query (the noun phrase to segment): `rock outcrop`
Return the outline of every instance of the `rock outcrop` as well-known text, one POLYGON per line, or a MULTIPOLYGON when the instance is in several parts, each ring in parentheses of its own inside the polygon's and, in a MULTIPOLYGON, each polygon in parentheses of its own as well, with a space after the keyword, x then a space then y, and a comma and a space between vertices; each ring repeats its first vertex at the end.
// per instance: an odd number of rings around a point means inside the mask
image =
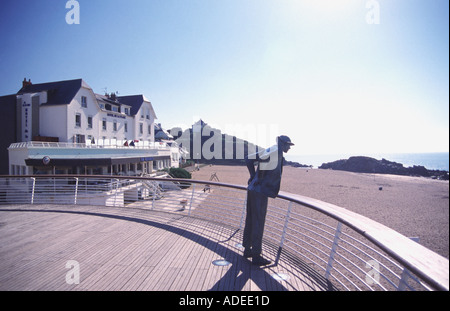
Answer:
POLYGON ((284 162, 284 166, 298 167, 305 168, 312 168, 312 165, 307 165, 292 161, 285 160, 284 162))
POLYGON ((404 167, 404 165, 400 163, 389 161, 385 159, 379 160, 373 158, 361 156, 355 156, 348 159, 331 162, 322 164, 318 169, 328 169, 339 170, 362 173, 368 173, 389 174, 411 176, 419 176, 445 180, 449 180, 449 175, 447 171, 435 170, 429 170, 422 166, 404 167))

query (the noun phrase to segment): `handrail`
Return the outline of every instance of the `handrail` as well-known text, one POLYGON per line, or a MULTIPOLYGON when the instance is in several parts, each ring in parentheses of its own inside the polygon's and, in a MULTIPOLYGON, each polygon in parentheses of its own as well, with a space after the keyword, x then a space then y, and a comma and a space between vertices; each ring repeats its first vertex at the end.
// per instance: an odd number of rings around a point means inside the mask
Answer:
POLYGON ((394 230, 366 217, 343 208, 332 204, 299 195, 289 194, 284 192, 280 192, 279 197, 308 207, 314 209, 335 219, 351 228, 375 244, 388 254, 417 275, 435 289, 449 291, 449 260, 408 238, 394 230))
MULTIPOLYGON (((449 290, 449 260, 389 228, 364 216, 335 205, 307 197, 285 192, 280 192, 277 198, 306 207, 325 215, 345 225, 374 244, 410 271, 420 278, 433 289, 447 291, 449 290)), ((155 177, 127 176, 83 175, 26 175, 20 176, 0 175, 0 178, 20 179, 25 178, 32 178, 33 180, 57 178, 57 179, 72 178, 76 178, 77 182, 83 178, 92 179, 129 180, 135 180, 165 182, 174 182, 196 184, 201 184, 212 186, 223 187, 236 190, 246 191, 247 187, 243 185, 238 185, 212 181, 208 181, 174 178, 169 179, 155 177)), ((290 218, 290 206, 288 213, 282 224, 285 228, 290 218)), ((280 250, 285 238, 285 231, 283 231, 282 241, 280 250)), ((191 205, 194 192, 192 190, 191 205)))

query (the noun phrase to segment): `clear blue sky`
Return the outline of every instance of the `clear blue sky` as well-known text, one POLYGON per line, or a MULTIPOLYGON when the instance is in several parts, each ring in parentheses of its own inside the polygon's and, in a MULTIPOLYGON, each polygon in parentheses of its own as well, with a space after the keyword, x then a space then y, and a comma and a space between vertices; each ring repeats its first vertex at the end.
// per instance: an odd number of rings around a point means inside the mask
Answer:
POLYGON ((434 152, 449 151, 449 0, 379 0, 379 24, 368 24, 366 17, 374 12, 363 0, 80 0, 80 24, 66 24, 66 0, 2 0, 0 6, 0 96, 19 91, 24 76, 37 83, 82 78, 98 93, 118 91, 120 95, 143 94, 151 100, 160 123, 167 128, 175 126, 188 127, 200 118, 223 131, 242 129, 240 133, 231 133, 243 138, 254 138, 259 145, 272 145, 277 134, 288 134, 296 144, 291 154, 353 153, 434 152))

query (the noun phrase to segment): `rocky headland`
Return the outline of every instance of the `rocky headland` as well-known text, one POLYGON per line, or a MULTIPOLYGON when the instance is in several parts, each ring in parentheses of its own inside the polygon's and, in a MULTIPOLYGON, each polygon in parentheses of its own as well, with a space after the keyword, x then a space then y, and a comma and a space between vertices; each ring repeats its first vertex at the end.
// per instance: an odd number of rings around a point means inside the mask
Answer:
POLYGON ((307 165, 292 161, 285 160, 283 163, 284 166, 298 167, 305 168, 311 168, 314 166, 310 165, 307 165))
POLYGON ((388 174, 410 176, 417 176, 443 180, 449 180, 449 174, 447 171, 437 170, 430 170, 422 166, 405 167, 403 164, 386 160, 387 159, 378 160, 373 158, 361 156, 350 157, 350 158, 322 164, 318 169, 327 169, 347 171, 361 173, 367 173, 388 174))

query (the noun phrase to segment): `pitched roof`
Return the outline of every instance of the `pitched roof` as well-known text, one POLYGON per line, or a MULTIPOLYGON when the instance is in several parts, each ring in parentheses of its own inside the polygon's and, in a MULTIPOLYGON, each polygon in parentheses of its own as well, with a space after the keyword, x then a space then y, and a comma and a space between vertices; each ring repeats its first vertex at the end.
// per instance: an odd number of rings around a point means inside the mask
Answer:
POLYGON ((45 91, 47 91, 47 102, 43 105, 55 105, 70 104, 70 103, 80 89, 82 87, 91 88, 81 79, 77 79, 73 80, 69 80, 37 84, 33 84, 23 87, 18 91, 17 95, 28 93, 35 93, 45 91))
MULTIPOLYGON (((127 105, 131 106, 131 115, 136 115, 141 107, 143 102, 146 101, 150 103, 150 101, 143 95, 132 95, 128 96, 121 96, 117 97, 119 102, 127 105)), ((151 111, 154 116, 155 119, 157 119, 156 115, 152 106, 150 104, 150 107, 151 111)))
POLYGON ((131 115, 136 115, 138 112, 141 106, 144 101, 143 95, 131 95, 129 96, 119 96, 118 98, 119 102, 125 104, 129 106, 131 106, 131 115))
MULTIPOLYGON (((38 92, 47 91, 47 102, 42 105, 55 105, 70 104, 73 99, 82 86, 83 87, 91 89, 91 87, 81 79, 76 79, 74 80, 70 80, 36 84, 31 84, 21 88, 17 94, 20 95, 27 93, 36 93, 38 92)), ((151 102, 143 95, 117 96, 117 102, 111 100, 104 96, 95 93, 96 99, 118 105, 123 104, 131 107, 131 115, 136 115, 141 107, 144 101, 151 102)), ((150 106, 152 114, 157 118, 152 106, 150 106)))

